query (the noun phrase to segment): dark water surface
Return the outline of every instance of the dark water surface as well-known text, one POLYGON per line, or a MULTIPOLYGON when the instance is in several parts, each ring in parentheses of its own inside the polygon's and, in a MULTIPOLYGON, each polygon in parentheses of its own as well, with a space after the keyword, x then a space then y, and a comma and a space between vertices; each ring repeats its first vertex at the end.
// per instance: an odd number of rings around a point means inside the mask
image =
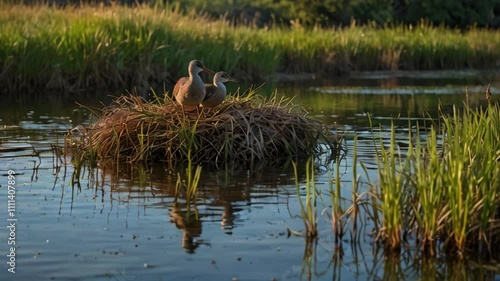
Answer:
MULTIPOLYGON (((330 167, 320 167, 316 185, 325 195, 319 206, 319 241, 309 246, 302 237, 288 236, 287 228, 302 231, 303 225, 291 167, 246 171, 233 166, 230 171, 203 171, 196 205, 187 206, 182 200, 174 201, 176 176, 156 166, 151 172, 137 166, 116 172, 100 169, 85 169, 79 184, 72 184, 73 168, 68 159, 58 158, 54 153, 55 144, 61 144, 65 132, 80 123, 89 123, 88 116, 78 114, 76 102, 98 108, 100 103, 109 104, 111 99, 104 94, 87 93, 83 95, 60 94, 25 97, 21 94, 7 97, 0 106, 0 201, 0 250, 0 280, 402 280, 499 280, 498 267, 491 265, 484 267, 473 257, 462 263, 455 263, 441 256, 425 264, 420 260, 416 250, 410 247, 398 259, 384 258, 383 253, 372 246, 373 236, 363 235, 361 242, 353 247, 346 236, 341 249, 335 249, 330 219, 322 211, 330 205, 327 193, 330 167), (11 208, 12 217, 7 212, 9 170, 15 172, 15 209, 11 208), (15 240, 15 274, 9 272, 10 247, 8 242, 15 240), (15 226, 14 239, 8 229, 13 222, 15 226)), ((445 111, 465 100, 465 87, 469 85, 469 101, 478 104, 484 101, 485 84, 492 83, 493 98, 499 101, 500 75, 497 71, 470 72, 360 73, 347 78, 321 79, 265 85, 261 93, 269 93, 277 89, 278 93, 291 97, 310 111, 310 115, 330 125, 347 136, 347 154, 342 163, 342 195, 348 199, 351 195, 353 134, 359 134, 358 157, 368 168, 368 176, 374 181, 377 177, 373 143, 369 129, 368 112, 382 137, 388 136, 392 117, 399 128, 398 136, 404 141, 408 119, 423 120, 423 111, 435 118, 440 103, 445 111)))

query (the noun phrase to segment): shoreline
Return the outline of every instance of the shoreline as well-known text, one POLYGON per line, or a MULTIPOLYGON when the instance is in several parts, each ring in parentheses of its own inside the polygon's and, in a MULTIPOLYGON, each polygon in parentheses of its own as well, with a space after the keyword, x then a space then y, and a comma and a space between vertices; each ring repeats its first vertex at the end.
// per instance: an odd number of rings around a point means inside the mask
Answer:
POLYGON ((313 30, 299 27, 262 29, 245 26, 233 26, 223 20, 214 21, 199 15, 184 15, 174 11, 144 7, 127 8, 118 6, 99 9, 84 7, 72 10, 59 10, 48 7, 27 7, 2 4, 3 11, 0 15, 0 84, 4 85, 1 92, 23 91, 32 92, 48 90, 77 91, 92 89, 131 88, 149 89, 176 80, 187 73, 187 62, 194 58, 202 60, 204 64, 215 70, 223 70, 242 81, 255 82, 271 79, 278 82, 316 79, 323 76, 349 75, 379 71, 385 75, 399 75, 398 73, 425 71, 463 71, 498 68, 500 64, 500 31, 475 28, 463 32, 453 29, 423 25, 412 27, 402 25, 380 29, 375 27, 354 25, 341 28, 320 28, 313 30))

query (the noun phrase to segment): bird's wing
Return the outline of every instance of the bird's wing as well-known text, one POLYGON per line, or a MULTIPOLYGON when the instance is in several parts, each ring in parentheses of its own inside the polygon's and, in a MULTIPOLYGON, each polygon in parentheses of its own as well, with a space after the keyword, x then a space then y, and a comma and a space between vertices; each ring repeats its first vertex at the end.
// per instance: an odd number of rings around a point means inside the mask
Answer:
POLYGON ((210 84, 206 83, 205 85, 206 89, 206 94, 204 99, 202 100, 204 101, 209 100, 215 93, 217 88, 216 88, 214 84, 210 84))
POLYGON ((189 79, 189 77, 183 77, 179 79, 175 85, 173 91, 173 96, 175 97, 179 92, 182 87, 186 84, 189 79))

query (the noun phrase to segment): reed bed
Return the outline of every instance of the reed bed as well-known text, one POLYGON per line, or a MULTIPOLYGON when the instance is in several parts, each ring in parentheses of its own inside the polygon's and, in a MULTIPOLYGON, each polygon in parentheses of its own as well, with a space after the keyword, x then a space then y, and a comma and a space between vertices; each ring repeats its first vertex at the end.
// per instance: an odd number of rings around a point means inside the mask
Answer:
POLYGON ((386 249, 400 249, 403 240, 407 241, 409 233, 414 233, 417 242, 423 253, 435 256, 439 248, 462 257, 466 252, 474 252, 482 256, 497 257, 500 228, 500 104, 489 103, 485 106, 471 108, 467 102, 461 107, 454 107, 453 113, 440 113, 441 124, 434 124, 425 130, 416 125, 414 131, 409 131, 409 148, 404 158, 402 149, 396 146, 393 126, 389 148, 382 147, 379 153, 379 184, 373 196, 377 199, 372 202, 381 215, 375 222, 379 225, 378 232, 386 249), (420 139, 421 132, 427 134, 425 141, 420 139))
MULTIPOLYGON (((298 161, 311 156, 328 158, 336 152, 336 139, 323 124, 307 117, 307 112, 287 99, 277 97, 267 98, 251 93, 247 96, 231 96, 221 105, 213 109, 202 109, 186 112, 168 97, 160 101, 148 102, 140 97, 131 95, 118 97, 113 104, 103 109, 97 121, 87 129, 82 141, 76 143, 79 147, 73 150, 85 155, 95 155, 98 161, 111 160, 117 164, 124 163, 128 164, 162 162, 166 163, 168 167, 173 169, 180 166, 194 167, 198 164, 212 168, 236 164, 249 168, 261 165, 279 165, 290 160, 298 161)), ((187 172, 188 178, 194 174, 192 170, 187 172)))
POLYGON ((395 70, 400 69, 421 70, 478 68, 497 67, 500 60, 500 31, 474 28, 463 31, 441 27, 433 27, 425 23, 414 26, 397 25, 380 28, 375 25, 355 25, 331 28, 307 28, 296 24, 289 27, 276 26, 269 28, 259 28, 251 26, 235 26, 224 19, 212 20, 195 12, 184 14, 175 5, 155 8, 140 6, 131 8, 122 6, 65 8, 61 9, 44 6, 27 6, 0 4, 0 81, 3 91, 25 90, 36 91, 43 89, 78 90, 92 87, 105 88, 116 87, 137 88, 147 93, 151 86, 160 91, 167 80, 173 80, 185 73, 186 63, 194 58, 202 60, 207 67, 217 70, 224 70, 240 80, 257 80, 271 78, 276 72, 297 73, 305 72, 324 73, 344 73, 354 70, 395 70))
MULTIPOLYGON (((371 179, 364 164, 359 161, 355 136, 351 193, 351 199, 341 197, 342 182, 340 178, 339 163, 341 159, 338 155, 330 173, 336 178, 328 177, 332 226, 336 244, 340 242, 344 232, 351 228, 351 246, 361 242, 363 235, 358 235, 359 224, 364 226, 360 231, 373 236, 375 245, 382 245, 387 256, 398 255, 403 248, 416 247, 424 258, 433 257, 443 254, 461 258, 473 255, 486 259, 499 260, 500 247, 500 103, 490 101, 492 93, 488 86, 486 93, 486 102, 473 107, 467 99, 462 106, 455 106, 451 112, 440 109, 439 122, 432 121, 424 127, 416 121, 408 120, 408 142, 400 142, 396 139, 394 123, 391 128, 390 135, 381 138, 373 137, 374 146, 376 151, 377 179, 371 179), (357 164, 363 168, 364 174, 357 174, 357 164)), ((299 193, 303 220, 306 228, 318 220, 314 215, 315 208, 310 209, 303 203, 299 193)), ((315 200, 310 189, 315 190, 315 173, 309 173, 306 182, 306 200, 315 200)))

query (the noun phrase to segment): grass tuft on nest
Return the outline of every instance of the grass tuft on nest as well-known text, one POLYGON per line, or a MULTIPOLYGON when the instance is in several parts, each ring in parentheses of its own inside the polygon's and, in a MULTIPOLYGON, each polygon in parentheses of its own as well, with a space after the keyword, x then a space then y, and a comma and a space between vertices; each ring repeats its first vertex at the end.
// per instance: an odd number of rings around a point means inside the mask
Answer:
POLYGON ((220 105, 213 109, 201 109, 186 113, 173 101, 168 97, 149 102, 138 96, 131 95, 117 97, 113 104, 102 109, 96 122, 86 128, 81 141, 76 144, 72 151, 78 151, 81 158, 85 155, 97 155, 97 161, 110 160, 119 163, 127 162, 128 164, 166 162, 171 169, 190 162, 219 169, 223 165, 241 165, 250 168, 263 164, 267 166, 279 165, 288 160, 298 160, 305 159, 313 155, 317 157, 321 155, 329 159, 336 154, 339 146, 336 137, 320 122, 307 117, 308 112, 288 99, 280 98, 275 94, 269 98, 265 98, 251 91, 247 96, 230 96, 220 105))

